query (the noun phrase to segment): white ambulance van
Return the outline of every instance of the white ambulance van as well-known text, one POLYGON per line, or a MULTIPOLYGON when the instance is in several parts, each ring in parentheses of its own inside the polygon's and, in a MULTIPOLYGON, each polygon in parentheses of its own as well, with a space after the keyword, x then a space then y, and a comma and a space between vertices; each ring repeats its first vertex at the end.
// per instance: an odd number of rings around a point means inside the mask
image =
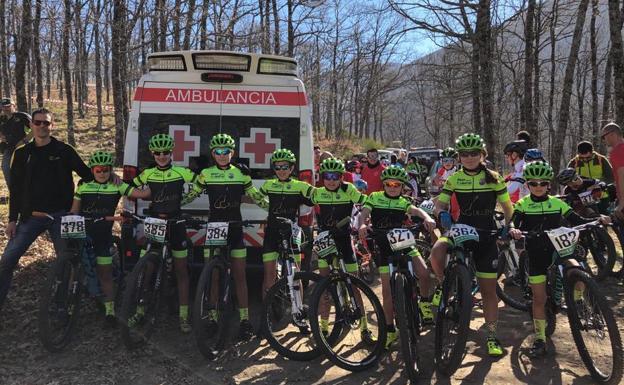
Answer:
MULTIPOLYGON (((153 159, 148 149, 149 137, 159 133, 168 133, 175 139, 175 147, 172 155, 174 164, 191 168, 197 173, 212 164, 209 148, 210 137, 218 133, 229 133, 236 141, 235 162, 248 166, 255 186, 259 187, 265 180, 274 176, 270 166, 270 157, 273 151, 280 148, 288 148, 296 154, 298 161, 296 172, 299 179, 310 183, 314 181, 313 146, 311 116, 303 83, 297 76, 297 62, 290 58, 271 55, 217 51, 176 51, 150 54, 148 58, 147 72, 142 76, 134 93, 125 141, 123 175, 124 182, 131 180, 144 169, 153 166, 153 159)), ((243 219, 256 221, 256 225, 245 230, 244 237, 250 261, 259 261, 267 212, 254 205, 244 203, 241 208, 243 219)), ((142 242, 142 228, 125 225, 122 230, 126 257, 137 257, 135 244, 142 242)), ((182 209, 195 217, 206 217, 208 213, 208 198, 205 194, 182 209)), ((124 209, 141 215, 150 202, 124 200, 124 209)), ((312 223, 312 209, 302 206, 299 221, 302 226, 309 227, 312 223)), ((204 231, 189 229, 187 233, 196 246, 201 245, 204 239, 204 231)))

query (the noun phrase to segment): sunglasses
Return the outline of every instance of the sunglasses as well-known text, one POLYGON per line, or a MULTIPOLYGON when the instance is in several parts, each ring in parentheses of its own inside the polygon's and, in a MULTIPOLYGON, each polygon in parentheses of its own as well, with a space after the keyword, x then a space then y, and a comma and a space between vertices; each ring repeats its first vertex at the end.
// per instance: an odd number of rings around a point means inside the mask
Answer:
POLYGON ((110 167, 108 166, 97 166, 93 167, 93 172, 97 174, 106 173, 110 172, 110 167))
POLYGON ((157 152, 159 151, 155 151, 151 153, 153 153, 153 155, 158 156, 166 156, 171 154, 171 151, 165 151, 157 152))
POLYGON ((527 182, 527 184, 532 187, 545 187, 549 185, 550 183, 551 182, 545 181, 539 181, 541 182, 534 181, 531 181, 527 182))
POLYGON ((591 160, 592 158, 592 156, 578 156, 579 160, 586 162, 591 160))
POLYGON ((339 180, 342 174, 335 172, 324 172, 322 176, 324 180, 335 181, 339 180))
POLYGON ((481 152, 477 150, 473 151, 467 151, 459 152, 459 156, 462 157, 476 157, 481 155, 481 152))
POLYGON ((454 162, 454 158, 442 158, 442 162, 445 163, 454 162))
POLYGON ((397 188, 403 186, 403 183, 398 181, 386 181, 385 183, 384 181, 384 186, 390 188, 397 188))
POLYGON ((273 165, 274 170, 277 171, 284 171, 289 170, 291 166, 289 165, 273 165))
POLYGON ((32 124, 36 126, 42 126, 40 125, 46 126, 46 127, 51 125, 51 123, 50 121, 40 120, 34 120, 33 119, 32 124))
POLYGON ((214 150, 215 155, 224 156, 224 155, 228 155, 231 153, 231 149, 227 148, 218 148, 214 150))

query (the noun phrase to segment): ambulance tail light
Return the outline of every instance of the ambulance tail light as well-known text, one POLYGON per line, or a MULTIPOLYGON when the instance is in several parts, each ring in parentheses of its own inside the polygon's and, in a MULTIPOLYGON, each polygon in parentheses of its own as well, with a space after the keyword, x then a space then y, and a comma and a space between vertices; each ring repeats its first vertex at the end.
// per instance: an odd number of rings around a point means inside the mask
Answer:
POLYGON ((251 61, 251 56, 231 53, 194 53, 192 56, 195 69, 201 70, 234 71, 240 71, 249 72, 251 61))
POLYGON ((134 166, 128 165, 124 165, 123 168, 123 172, 122 179, 125 183, 129 183, 137 176, 138 168, 134 166))
MULTIPOLYGON (((299 179, 304 182, 311 184, 309 185, 314 185, 314 179, 312 170, 301 170, 299 173, 299 179)), ((301 215, 298 222, 300 226, 313 226, 313 220, 314 210, 310 210, 309 214, 301 215)))
POLYGON ((158 56, 152 56, 148 57, 147 65, 148 71, 186 71, 186 64, 184 60, 184 56, 180 55, 167 55, 165 56, 162 55, 158 56))
POLYGON ((272 75, 276 75, 297 76, 297 62, 293 61, 276 59, 268 58, 260 58, 258 66, 258 73, 261 74, 272 75))

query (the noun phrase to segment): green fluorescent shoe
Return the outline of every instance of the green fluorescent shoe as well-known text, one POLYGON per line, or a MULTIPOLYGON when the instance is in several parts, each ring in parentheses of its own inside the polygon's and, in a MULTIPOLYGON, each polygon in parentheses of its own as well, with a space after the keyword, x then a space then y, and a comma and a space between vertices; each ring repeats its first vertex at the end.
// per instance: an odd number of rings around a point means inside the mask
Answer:
POLYGON ((179 322, 180 330, 182 333, 186 334, 191 332, 191 326, 188 320, 189 319, 186 319, 180 318, 179 322))
POLYGON ((361 332, 361 337, 363 342, 368 345, 373 345, 376 343, 377 339, 369 329, 363 329, 359 332, 361 332))
POLYGON ((504 354, 504 350, 501 345, 497 338, 489 337, 487 340, 488 355, 492 357, 499 357, 503 355, 504 354))
POLYGON ((437 287, 434 294, 432 298, 431 304, 436 307, 439 306, 441 299, 442 295, 442 291, 440 287, 437 287))
POLYGON ((434 315, 431 308, 433 303, 422 301, 418 304, 421 315, 423 324, 424 325, 432 325, 434 322, 434 315))
POLYGON ((398 331, 394 331, 396 332, 388 332, 387 334, 387 338, 385 348, 387 350, 389 350, 391 345, 398 339, 398 331))

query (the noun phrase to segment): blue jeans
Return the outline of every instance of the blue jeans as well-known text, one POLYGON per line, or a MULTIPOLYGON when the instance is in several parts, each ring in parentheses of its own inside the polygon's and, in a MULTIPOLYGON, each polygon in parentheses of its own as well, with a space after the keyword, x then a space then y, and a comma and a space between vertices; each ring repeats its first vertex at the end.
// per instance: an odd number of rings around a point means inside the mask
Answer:
POLYGON ((9 290, 14 270, 22 256, 41 233, 47 230, 53 242, 56 253, 59 256, 63 249, 63 243, 60 237, 60 217, 65 213, 53 213, 54 220, 49 218, 31 217, 24 221, 20 221, 17 225, 15 236, 9 240, 0 259, 0 310, 1 310, 9 290))
POLYGON ((7 187, 9 186, 10 170, 10 166, 12 155, 14 150, 12 149, 6 149, 3 153, 2 164, 2 166, 1 164, 3 174, 7 187))

